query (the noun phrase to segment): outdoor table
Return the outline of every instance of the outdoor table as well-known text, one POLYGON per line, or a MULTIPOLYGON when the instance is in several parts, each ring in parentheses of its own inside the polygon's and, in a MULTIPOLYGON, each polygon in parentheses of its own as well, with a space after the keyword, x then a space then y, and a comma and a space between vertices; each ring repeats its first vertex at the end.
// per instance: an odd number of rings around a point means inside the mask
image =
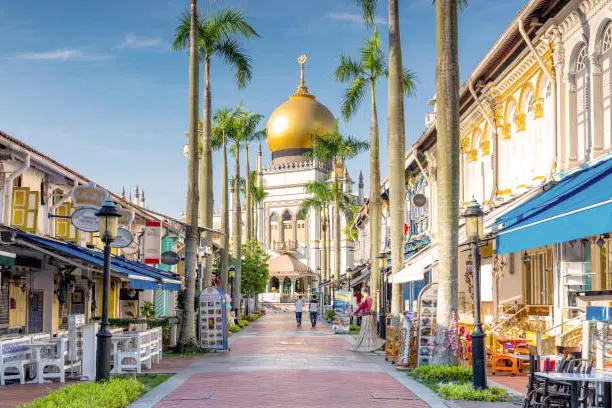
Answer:
POLYGON ((42 366, 41 359, 42 361, 41 354, 41 350, 44 349, 52 348, 57 346, 57 342, 34 342, 36 343, 26 344, 22 346, 30 349, 34 351, 36 361, 37 369, 37 374, 36 378, 30 381, 29 383, 33 383, 44 384, 43 374, 42 376, 44 367, 42 366))
POLYGON ((595 371, 589 374, 577 373, 555 373, 536 372, 535 375, 539 377, 557 381, 569 382, 571 384, 570 399, 571 408, 578 408, 578 393, 579 383, 582 382, 603 383, 603 404, 604 408, 612 408, 611 400, 612 378, 612 373, 607 373, 599 371, 595 371))
POLYGON ((124 344, 138 336, 138 332, 129 332, 131 333, 119 334, 113 334, 111 338, 113 345, 113 366, 112 373, 116 373, 116 369, 118 366, 118 360, 117 362, 118 354, 118 349, 119 343, 124 344))
POLYGON ((528 361, 530 357, 528 356, 530 355, 516 354, 510 353, 506 353, 507 356, 517 359, 517 360, 528 361))

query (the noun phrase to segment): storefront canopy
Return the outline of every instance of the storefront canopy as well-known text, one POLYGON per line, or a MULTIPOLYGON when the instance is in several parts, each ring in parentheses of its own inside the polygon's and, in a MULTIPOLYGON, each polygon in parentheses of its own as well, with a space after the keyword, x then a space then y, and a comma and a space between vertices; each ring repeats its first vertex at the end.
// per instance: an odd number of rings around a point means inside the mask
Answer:
POLYGON ((434 251, 428 250, 416 256, 401 270, 396 274, 392 275, 390 281, 395 284, 423 280, 425 271, 434 261, 433 252, 434 251))
MULTIPOLYGON (((164 271, 136 262, 126 260, 122 258, 113 257, 111 261, 111 270, 129 279, 131 289, 153 290, 158 289, 161 283, 163 289, 174 291, 181 289, 181 282, 177 275, 168 273, 164 271)), ((102 253, 67 242, 49 239, 40 237, 17 230, 12 230, 16 232, 16 239, 21 241, 25 244, 67 257, 80 260, 84 265, 89 264, 101 268, 103 267, 104 262, 102 253)))
POLYGON ((497 254, 505 254, 611 232, 612 228, 612 159, 607 159, 567 175, 549 189, 499 218, 497 222, 502 228, 497 235, 497 254))

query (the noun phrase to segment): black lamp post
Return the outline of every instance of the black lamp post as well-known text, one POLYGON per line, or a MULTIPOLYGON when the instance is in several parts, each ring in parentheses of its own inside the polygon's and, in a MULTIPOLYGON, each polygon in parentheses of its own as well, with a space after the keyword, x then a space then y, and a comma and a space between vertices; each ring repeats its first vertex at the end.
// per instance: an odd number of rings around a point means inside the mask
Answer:
POLYGON ((104 245, 103 293, 102 304, 102 316, 100 329, 97 335, 96 376, 96 381, 104 381, 110 379, 111 334, 109 330, 108 314, 110 281, 111 244, 117 237, 119 214, 116 209, 115 203, 107 198, 102 204, 101 208, 96 214, 99 219, 99 232, 100 238, 104 245))
POLYGON ((466 236, 472 253, 473 263, 474 318, 474 329, 472 335, 472 356, 473 384, 475 388, 483 389, 487 387, 486 380, 485 341, 485 334, 482 329, 480 306, 480 278, 481 260, 479 248, 479 243, 483 238, 483 212, 478 202, 474 198, 469 204, 464 214, 465 222, 466 236))
POLYGON ((233 297, 234 295, 235 273, 236 269, 234 265, 231 265, 228 269, 230 281, 230 293, 232 297, 232 309, 236 311, 236 307, 235 305, 236 301, 233 297))
POLYGON ((351 291, 351 286, 352 272, 352 268, 350 267, 348 267, 346 271, 347 283, 347 290, 350 291, 351 291))
POLYGON ((385 253, 381 252, 378 257, 380 276, 381 282, 380 280, 379 299, 379 316, 378 320, 379 328, 379 336, 384 339, 386 336, 386 288, 385 281, 387 258, 385 253))

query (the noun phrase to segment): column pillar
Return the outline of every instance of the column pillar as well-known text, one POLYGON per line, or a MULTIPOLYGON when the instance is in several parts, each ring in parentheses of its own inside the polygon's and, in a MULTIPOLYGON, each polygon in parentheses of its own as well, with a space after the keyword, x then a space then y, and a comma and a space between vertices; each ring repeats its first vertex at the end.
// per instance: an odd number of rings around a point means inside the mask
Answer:
POLYGON ((567 132, 566 143, 568 147, 568 169, 574 168, 576 165, 578 160, 577 153, 577 121, 576 112, 577 108, 576 91, 576 83, 574 75, 568 75, 567 80, 567 93, 566 91, 567 99, 567 132))
POLYGON ((596 158, 602 155, 604 150, 603 131, 603 100, 602 93, 603 89, 602 82, 602 73, 600 57, 600 53, 595 53, 591 55, 590 62, 590 99, 589 103, 590 119, 590 128, 593 139, 593 153, 592 157, 596 158))
POLYGON ((295 293, 295 288, 296 280, 295 278, 291 278, 291 286, 290 293, 292 297, 295 293))

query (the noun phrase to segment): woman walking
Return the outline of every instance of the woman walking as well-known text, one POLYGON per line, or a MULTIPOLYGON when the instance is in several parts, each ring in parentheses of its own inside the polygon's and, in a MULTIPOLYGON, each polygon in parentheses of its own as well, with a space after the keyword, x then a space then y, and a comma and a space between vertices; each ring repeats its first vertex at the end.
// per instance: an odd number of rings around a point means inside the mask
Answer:
MULTIPOLYGON (((369 352, 377 350, 385 344, 385 340, 379 337, 376 331, 371 314, 372 300, 370 296, 369 289, 365 288, 362 291, 363 298, 357 310, 355 311, 354 316, 361 316, 361 326, 356 346, 349 350, 359 352, 369 352)), ((385 324, 382 321, 381 324, 385 324)))

